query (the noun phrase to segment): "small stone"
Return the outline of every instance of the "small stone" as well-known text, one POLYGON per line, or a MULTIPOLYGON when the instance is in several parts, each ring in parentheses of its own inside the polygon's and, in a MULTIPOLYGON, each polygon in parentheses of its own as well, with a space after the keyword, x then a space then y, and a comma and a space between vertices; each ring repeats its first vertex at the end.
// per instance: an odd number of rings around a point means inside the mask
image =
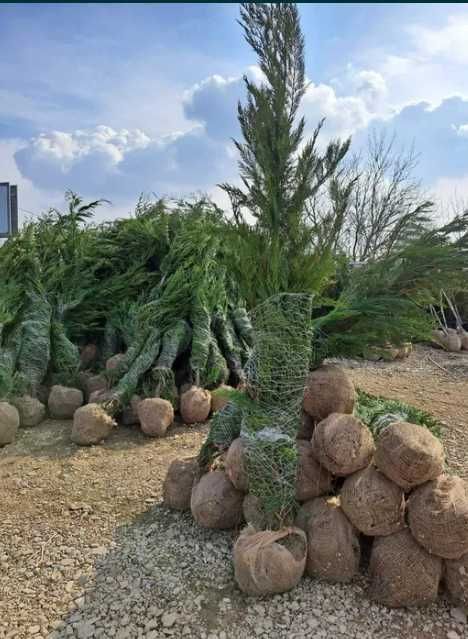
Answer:
POLYGON ((28 631, 29 634, 36 634, 40 632, 40 626, 38 625, 31 625, 33 626, 29 626, 28 631))
POLYGON ((465 611, 458 607, 454 607, 456 608, 451 608, 450 613, 453 619, 459 623, 464 624, 468 623, 467 622, 467 615, 465 611))
POLYGON ((164 613, 161 618, 163 626, 167 628, 171 627, 176 623, 177 619, 177 614, 175 613, 164 613))
POLYGON ((452 630, 447 633, 447 639, 460 639, 460 637, 458 633, 452 630))

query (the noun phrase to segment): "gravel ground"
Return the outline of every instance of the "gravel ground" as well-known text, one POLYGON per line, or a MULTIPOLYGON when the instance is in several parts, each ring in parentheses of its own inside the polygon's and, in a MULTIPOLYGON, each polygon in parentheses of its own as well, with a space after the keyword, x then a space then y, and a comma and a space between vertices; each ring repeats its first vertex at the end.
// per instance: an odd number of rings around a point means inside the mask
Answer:
POLYGON ((158 504, 131 526, 120 529, 108 553, 97 559, 95 575, 75 609, 51 635, 50 639, 74 636, 83 639, 98 637, 132 638, 187 637, 207 639, 243 639, 250 637, 300 639, 308 637, 325 638, 390 639, 403 636, 417 639, 462 638, 466 627, 451 616, 458 614, 443 601, 425 610, 393 611, 369 603, 365 597, 366 581, 364 577, 352 585, 332 585, 307 578, 291 593, 269 599, 248 598, 240 594, 233 585, 231 549, 234 537, 233 533, 205 531, 194 524, 189 515, 174 514, 158 504))
MULTIPOLYGON (((164 439, 154 441, 131 429, 118 429, 104 445, 83 449, 69 443, 70 423, 48 421, 34 429, 22 430, 17 442, 0 450, 0 639, 118 637, 235 639, 256 637, 290 639, 301 637, 379 639, 468 639, 468 628, 463 610, 452 607, 444 598, 426 609, 392 611, 367 602, 365 575, 349 585, 332 585, 307 578, 290 593, 265 600, 246 597, 239 592, 233 581, 231 551, 236 532, 205 531, 194 524, 189 515, 172 513, 160 505, 162 480, 172 459, 196 454, 208 428, 173 427, 164 439)), ((413 402, 434 412, 445 423, 444 436, 451 468, 467 477, 468 359, 455 359, 455 368, 439 358, 434 366, 424 349, 402 363, 370 366, 349 362, 351 377, 364 389, 413 402)))

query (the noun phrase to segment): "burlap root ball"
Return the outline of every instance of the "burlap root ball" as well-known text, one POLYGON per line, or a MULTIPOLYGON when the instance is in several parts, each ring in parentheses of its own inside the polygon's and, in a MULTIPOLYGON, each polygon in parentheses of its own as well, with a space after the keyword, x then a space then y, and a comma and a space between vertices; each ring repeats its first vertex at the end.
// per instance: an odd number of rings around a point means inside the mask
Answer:
POLYGON ((445 457, 442 443, 425 427, 407 422, 394 422, 383 430, 377 440, 374 461, 378 468, 390 479, 406 491, 430 480, 437 478, 443 471, 445 457))
POLYGON ((408 501, 408 519, 411 531, 418 542, 430 553, 449 559, 458 559, 468 552, 468 482, 456 476, 444 475, 415 489, 408 501))
POLYGON ((204 389, 193 386, 181 395, 180 402, 180 412, 184 423, 189 424, 205 422, 208 418, 211 410, 211 396, 210 392, 204 389))
POLYGON ((405 503, 403 490, 392 482, 372 465, 352 475, 346 479, 341 490, 341 507, 346 515, 357 529, 368 536, 382 536, 394 533, 401 529, 404 524, 404 513, 405 503))
POLYGON ((313 512, 315 499, 302 503, 298 511, 294 520, 294 526, 299 528, 307 533, 308 523, 312 512, 313 512))
POLYGON ((223 384, 211 392, 211 410, 213 413, 217 412, 226 406, 229 402, 232 394, 235 389, 231 386, 223 384))
POLYGON ((388 536, 375 538, 372 549, 369 568, 370 580, 369 592, 371 599, 392 608, 418 606, 425 605, 436 601, 442 570, 442 562, 440 558, 430 555, 416 542, 407 528, 388 536))
POLYGON ((226 454, 225 461, 225 470, 230 480, 236 489, 244 492, 248 492, 249 487, 247 470, 246 465, 245 445, 240 437, 232 442, 226 454))
POLYGON ((463 329, 459 329, 458 333, 461 341, 461 349, 464 350, 468 350, 468 332, 463 329))
POLYGON ((333 413, 316 425, 312 439, 313 454, 319 462, 333 474, 339 476, 347 476, 367 466, 371 461, 375 448, 372 433, 360 420, 351 415, 337 413, 333 413))
POLYGON ((236 489, 223 471, 217 470, 204 474, 193 487, 191 497, 191 511, 196 522, 203 527, 217 529, 231 529, 242 522, 242 506, 244 494, 236 489))
POLYGON ((265 595, 285 592, 296 586, 302 577, 305 568, 307 547, 306 536, 302 530, 292 527, 276 531, 258 531, 248 526, 239 537, 234 547, 234 568, 236 581, 240 589, 244 592, 251 595, 265 595))
POLYGON ((359 533, 347 518, 341 509, 337 498, 317 498, 311 502, 307 524, 308 551, 306 569, 308 576, 317 577, 336 582, 348 582, 359 572, 360 552, 359 533))
POLYGON ((459 559, 449 559, 445 560, 445 570, 444 575, 445 584, 447 591, 454 602, 462 606, 468 607, 468 552, 459 559))
POLYGON ((116 370, 124 359, 126 354, 122 353, 118 353, 108 358, 105 364, 106 371, 112 371, 116 370))
POLYGON ((85 446, 89 445, 96 444, 108 437, 116 423, 98 404, 88 404, 77 409, 74 415, 71 436, 71 440, 76 444, 85 446))
POLYGON ((329 492, 332 486, 333 478, 326 468, 323 467, 314 457, 311 443, 303 440, 297 440, 298 458, 296 484, 296 499, 301 502, 306 501, 325 494, 329 492))
POLYGON ((141 396, 135 394, 131 397, 130 402, 126 405, 121 414, 120 419, 121 423, 125 426, 131 426, 139 424, 138 410, 138 406, 142 400, 141 396))
POLYGON ((190 510, 192 488, 195 480, 199 472, 199 467, 196 458, 174 460, 170 465, 163 484, 163 501, 166 506, 174 510, 182 511, 186 511, 190 510))
POLYGON ((11 402, 17 409, 19 414, 21 427, 32 427, 41 423, 46 418, 46 408, 44 404, 37 399, 28 395, 24 395, 24 396, 12 398, 11 402))
POLYGON ((48 399, 48 407, 50 415, 53 419, 72 419, 75 412, 83 403, 84 398, 82 391, 76 388, 71 388, 60 385, 52 385, 48 399))
POLYGON ((354 387, 352 382, 346 373, 342 368, 331 365, 323 365, 310 373, 306 383, 306 387, 303 400, 303 408, 316 422, 324 419, 332 413, 352 413, 354 407, 356 395, 354 387))
POLYGON ((142 432, 151 437, 160 437, 164 436, 167 430, 174 420, 174 410, 170 401, 159 398, 146 398, 139 403, 137 407, 138 416, 142 432))
POLYGON ((0 402, 0 446, 3 446, 14 441, 19 427, 20 421, 19 413, 16 407, 6 402, 0 402))
POLYGON ((297 439, 310 441, 313 435, 313 432, 315 428, 315 423, 314 419, 303 410, 301 416, 301 420, 297 434, 297 439))
POLYGON ((255 495, 251 494, 247 494, 244 498, 243 503, 243 515, 246 522, 258 530, 264 530, 268 525, 268 520, 259 498, 255 495))

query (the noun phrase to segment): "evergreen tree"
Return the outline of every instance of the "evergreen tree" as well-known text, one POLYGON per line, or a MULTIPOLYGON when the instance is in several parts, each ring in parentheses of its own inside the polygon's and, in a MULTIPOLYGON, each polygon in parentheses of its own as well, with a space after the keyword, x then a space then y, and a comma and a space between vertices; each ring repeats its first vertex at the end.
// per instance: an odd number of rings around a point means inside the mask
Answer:
MULTIPOLYGON (((305 119, 298 114, 306 88, 304 58, 304 43, 297 6, 292 3, 267 4, 263 3, 242 3, 240 23, 246 40, 255 52, 264 80, 259 86, 244 76, 247 95, 246 105, 238 104, 238 117, 244 141, 234 141, 240 155, 239 167, 243 188, 227 184, 220 185, 230 196, 237 236, 241 238, 239 268, 244 279, 263 278, 263 286, 255 291, 258 299, 285 290, 314 290, 323 276, 315 271, 319 261, 311 254, 310 233, 306 216, 306 203, 335 173, 339 164, 348 150, 350 141, 329 143, 322 155, 316 147, 323 120, 318 124, 310 140, 304 141, 305 119)), ((249 299, 253 303, 260 300, 249 299)))

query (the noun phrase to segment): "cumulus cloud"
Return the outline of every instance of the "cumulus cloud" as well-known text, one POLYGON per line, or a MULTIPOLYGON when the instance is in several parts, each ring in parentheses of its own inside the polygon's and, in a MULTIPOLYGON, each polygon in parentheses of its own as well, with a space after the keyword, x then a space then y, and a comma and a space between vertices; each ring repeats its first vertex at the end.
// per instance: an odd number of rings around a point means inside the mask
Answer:
POLYGON ((468 16, 459 16, 449 16, 446 23, 440 27, 431 27, 419 25, 414 25, 409 27, 410 33, 413 37, 414 42, 417 49, 421 55, 427 58, 434 58, 458 64, 468 64, 468 16))
POLYGON ((223 170, 232 163, 226 148, 209 137, 200 125, 184 133, 175 133, 161 138, 152 138, 140 130, 115 130, 103 125, 85 131, 44 133, 34 138, 14 154, 17 165, 23 175, 41 188, 67 189, 72 188, 84 194, 98 194, 105 197, 137 196, 141 191, 150 192, 187 191, 207 188, 213 185, 214 181, 224 179, 223 170))

